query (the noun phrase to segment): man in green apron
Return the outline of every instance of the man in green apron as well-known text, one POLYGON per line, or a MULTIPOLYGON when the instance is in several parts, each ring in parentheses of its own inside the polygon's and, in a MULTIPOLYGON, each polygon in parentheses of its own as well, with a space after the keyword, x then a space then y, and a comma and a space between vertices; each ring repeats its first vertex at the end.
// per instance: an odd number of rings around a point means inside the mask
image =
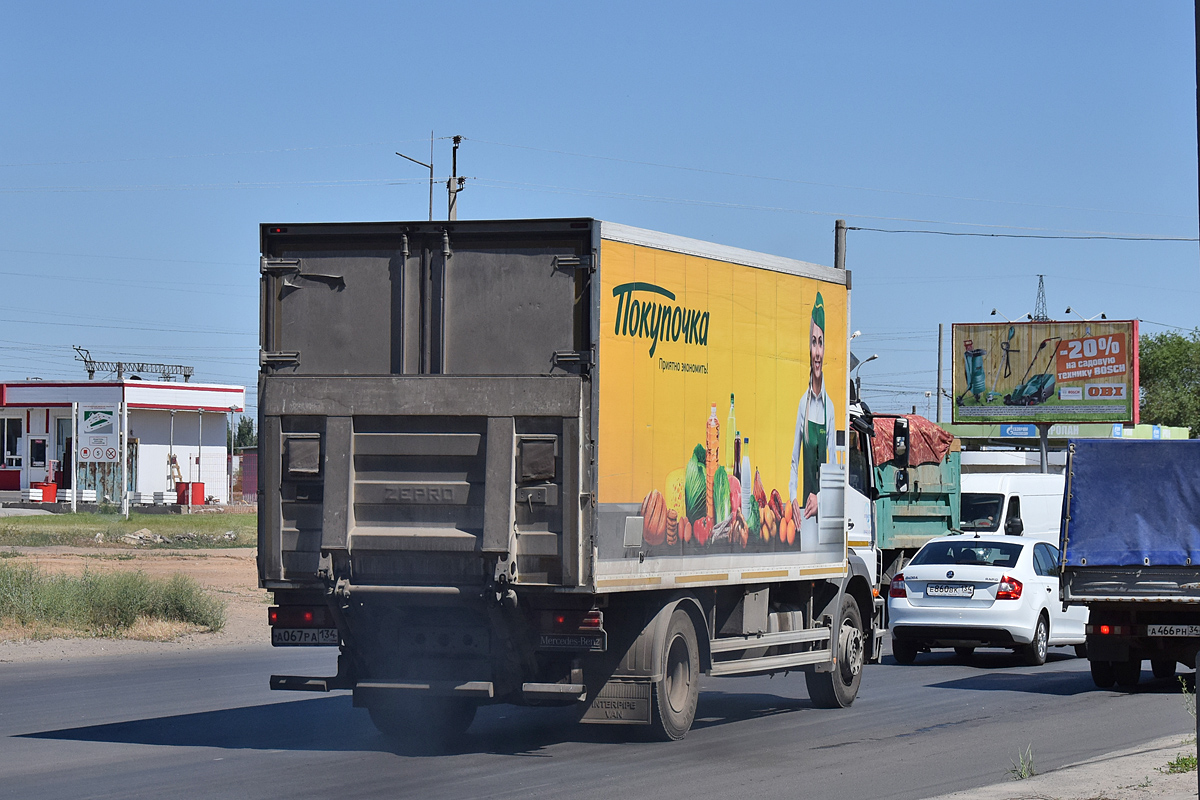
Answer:
POLYGON ((795 429, 789 488, 791 498, 801 501, 804 520, 817 516, 820 485, 820 465, 829 462, 834 452, 836 417, 833 404, 823 384, 824 339, 825 317, 823 298, 818 291, 813 307, 810 329, 810 381, 806 392, 799 405, 795 429), (797 486, 802 476, 802 486, 797 486))

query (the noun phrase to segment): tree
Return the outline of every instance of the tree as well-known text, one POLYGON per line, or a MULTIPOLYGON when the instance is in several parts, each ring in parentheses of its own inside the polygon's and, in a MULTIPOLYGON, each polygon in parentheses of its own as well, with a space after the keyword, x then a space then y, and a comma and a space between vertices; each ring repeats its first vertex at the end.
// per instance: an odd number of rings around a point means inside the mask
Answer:
POLYGON ((1139 347, 1140 416, 1143 423, 1188 427, 1191 438, 1200 435, 1200 329, 1194 329, 1187 337, 1173 331, 1140 336, 1139 347))
MULTIPOLYGON (((233 438, 232 448, 239 449, 257 446, 257 436, 253 418, 244 416, 239 418, 236 430, 236 434, 233 438)), ((230 432, 227 430, 227 446, 230 446, 230 432)))

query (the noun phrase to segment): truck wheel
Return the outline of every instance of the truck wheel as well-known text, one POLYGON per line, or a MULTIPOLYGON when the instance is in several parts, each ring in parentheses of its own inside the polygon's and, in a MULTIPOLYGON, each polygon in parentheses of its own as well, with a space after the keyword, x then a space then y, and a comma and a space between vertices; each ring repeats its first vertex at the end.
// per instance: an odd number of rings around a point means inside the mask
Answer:
POLYGON ((842 600, 839 625, 830 633, 837 636, 835 647, 836 662, 831 672, 805 672, 806 683, 810 698, 815 706, 821 708, 840 708, 849 707, 856 697, 861 681, 864 662, 864 641, 860 611, 853 597, 845 595, 842 600))
POLYGON ((1087 658, 1087 644, 1085 643, 1074 645, 1074 651, 1077 658, 1087 658))
POLYGON ((1136 686, 1140 680, 1141 664, 1141 659, 1132 659, 1122 662, 1114 662, 1113 666, 1115 671, 1116 682, 1119 686, 1128 688, 1136 686))
POLYGON ((1024 646, 1020 651, 1025 665, 1030 666, 1042 666, 1046 661, 1048 646, 1048 622, 1044 614, 1039 617, 1034 633, 1033 639, 1030 644, 1024 646))
POLYGON ((458 698, 406 697, 377 701, 368 706, 369 715, 376 728, 387 737, 409 746, 424 748, 442 749, 452 744, 465 733, 473 721, 478 705, 474 702, 458 698))
POLYGON ((893 637, 891 647, 893 657, 898 664, 903 665, 910 665, 914 663, 919 649, 916 643, 903 640, 899 640, 893 637))
POLYGON ((1116 683, 1116 673, 1112 662, 1104 661, 1090 661, 1090 669, 1093 681, 1097 688, 1105 689, 1110 688, 1116 683))
POLYGON ((1176 673, 1176 661, 1172 659, 1151 659, 1151 664, 1152 672, 1155 678, 1160 680, 1173 678, 1176 673))
POLYGON ((688 613, 677 607, 672 614, 668 625, 663 649, 662 680, 654 685, 654 697, 652 727, 656 737, 665 740, 678 740, 684 738, 694 720, 698 702, 700 669, 698 640, 695 627, 688 613))
POLYGON ((960 646, 953 649, 957 657, 962 660, 968 660, 972 657, 976 647, 970 646, 960 646))

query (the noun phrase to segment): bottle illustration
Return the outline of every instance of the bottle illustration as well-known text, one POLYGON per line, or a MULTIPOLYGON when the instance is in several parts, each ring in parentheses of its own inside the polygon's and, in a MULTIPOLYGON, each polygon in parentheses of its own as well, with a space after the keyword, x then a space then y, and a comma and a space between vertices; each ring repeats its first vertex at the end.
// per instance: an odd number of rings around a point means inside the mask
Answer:
MULTIPOLYGON (((731 448, 727 447, 724 460, 727 472, 731 474, 735 473, 737 468, 736 453, 736 448, 731 448)), ((735 413, 734 406, 734 393, 730 394, 730 407, 725 429, 727 433, 736 431, 735 413)))
POLYGON ((753 496, 751 460, 748 453, 749 437, 743 437, 741 451, 741 488, 742 494, 741 501, 743 518, 749 519, 751 510, 751 500, 753 496))
MULTIPOLYGON (((734 440, 733 455, 733 475, 740 483, 742 478, 741 465, 741 456, 742 448, 741 435, 740 431, 736 431, 734 440)), ((739 503, 741 498, 735 498, 739 503)))
POLYGON ((712 403, 710 417, 707 422, 705 447, 706 453, 705 465, 706 469, 706 515, 709 520, 714 520, 715 516, 713 497, 714 478, 720 460, 719 455, 719 422, 717 416, 716 403, 712 403))

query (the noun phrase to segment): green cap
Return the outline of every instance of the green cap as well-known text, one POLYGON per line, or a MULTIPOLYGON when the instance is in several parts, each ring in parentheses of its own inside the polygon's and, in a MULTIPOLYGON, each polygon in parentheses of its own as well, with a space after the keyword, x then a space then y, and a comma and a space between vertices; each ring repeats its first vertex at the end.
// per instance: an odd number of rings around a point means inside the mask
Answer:
POLYGON ((812 322, 818 326, 823 332, 825 329, 825 313, 822 295, 818 291, 815 301, 812 313, 812 322))

